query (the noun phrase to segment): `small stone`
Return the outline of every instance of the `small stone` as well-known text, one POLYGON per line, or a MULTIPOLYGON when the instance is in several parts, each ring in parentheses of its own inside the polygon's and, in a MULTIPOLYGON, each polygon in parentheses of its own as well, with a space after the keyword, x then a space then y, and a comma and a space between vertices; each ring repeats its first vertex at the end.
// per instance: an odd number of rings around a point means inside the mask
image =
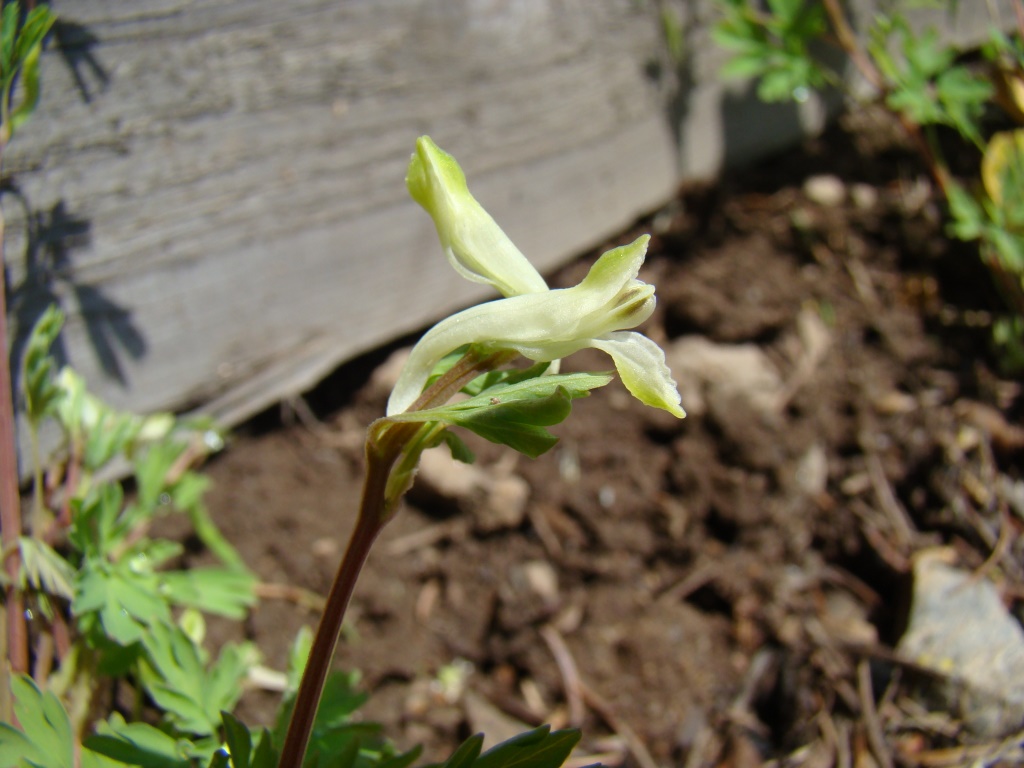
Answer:
POLYGON ((477 467, 460 462, 451 457, 448 451, 439 449, 426 451, 422 454, 418 474, 411 493, 412 498, 418 503, 437 504, 451 511, 471 511, 476 504, 485 497, 490 485, 490 477, 477 467))
POLYGON ((754 344, 718 344, 701 336, 685 336, 673 342, 666 353, 667 361, 678 386, 688 413, 698 417, 707 411, 707 393, 715 392, 724 399, 737 398, 750 406, 758 413, 766 414, 775 413, 784 385, 778 370, 761 348, 754 344))
POLYGON ((491 532, 516 528, 521 525, 525 517, 530 494, 530 487, 527 481, 515 474, 494 479, 487 497, 475 517, 475 527, 482 532, 491 532))
POLYGON ((535 560, 522 564, 520 574, 532 592, 539 596, 546 605, 551 606, 558 602, 559 594, 558 577, 554 568, 550 563, 540 560, 535 560))
POLYGON ((865 183, 859 182, 851 185, 849 192, 851 201, 856 208, 862 211, 868 211, 873 209, 877 206, 879 198, 877 190, 872 186, 865 183))
POLYGON ((842 204, 846 198, 846 189, 841 179, 833 174, 810 176, 805 182, 803 186, 804 193, 810 201, 824 207, 836 207, 842 204))
POLYGON ((799 490, 807 496, 813 498, 819 496, 826 491, 828 476, 828 463, 826 451, 821 445, 816 443, 809 447, 797 464, 795 471, 795 481, 799 490))
POLYGON ((1024 693, 1019 685, 1024 676, 1024 631, 1019 623, 1007 610, 994 584, 951 565, 952 551, 947 549, 925 550, 915 557, 913 600, 907 629, 896 649, 901 655, 939 673, 930 684, 931 692, 945 707, 960 717, 975 736, 988 739, 1001 737, 1017 730, 1024 719, 1024 693))

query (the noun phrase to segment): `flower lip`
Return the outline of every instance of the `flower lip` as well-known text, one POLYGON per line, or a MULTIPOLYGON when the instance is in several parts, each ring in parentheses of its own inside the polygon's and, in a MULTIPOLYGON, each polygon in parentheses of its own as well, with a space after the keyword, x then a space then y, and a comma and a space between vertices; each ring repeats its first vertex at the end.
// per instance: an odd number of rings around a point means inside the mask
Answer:
POLYGON ((655 343, 629 330, 647 319, 655 308, 654 287, 635 279, 646 252, 648 237, 643 236, 632 243, 605 253, 579 285, 569 288, 515 296, 472 307, 437 324, 414 347, 388 402, 388 415, 403 411, 415 401, 437 362, 447 353, 466 344, 484 344, 495 349, 510 349, 538 362, 557 360, 589 346, 610 353, 626 387, 644 403, 665 409, 679 417, 683 415, 676 386, 666 365, 664 354, 655 343))

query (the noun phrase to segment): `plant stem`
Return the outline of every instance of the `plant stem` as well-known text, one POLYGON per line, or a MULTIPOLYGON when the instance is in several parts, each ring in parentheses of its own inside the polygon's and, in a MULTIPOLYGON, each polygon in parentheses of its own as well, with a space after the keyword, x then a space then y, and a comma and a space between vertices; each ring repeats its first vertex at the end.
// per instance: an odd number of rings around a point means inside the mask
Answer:
MULTIPOLYGON (((308 745, 321 695, 329 670, 346 610, 359 575, 373 543, 392 515, 395 499, 388 499, 386 491, 392 468, 409 444, 426 425, 417 423, 392 423, 382 420, 371 425, 366 444, 367 467, 357 521, 328 596, 301 680, 282 750, 278 768, 301 768, 308 745)), ((487 354, 471 348, 460 361, 428 388, 409 410, 421 410, 445 403, 464 386, 482 373, 495 369, 515 357, 515 353, 504 351, 487 354)))
POLYGON ((20 562, 18 543, 22 527, 16 449, 16 439, 12 383, 8 342, 6 303, 6 277, 3 257, 4 221, 0 212, 0 353, 0 445, 0 538, 5 553, 4 566, 9 581, 5 596, 8 641, 7 656, 11 671, 24 674, 28 668, 28 644, 21 592, 17 585, 20 562))

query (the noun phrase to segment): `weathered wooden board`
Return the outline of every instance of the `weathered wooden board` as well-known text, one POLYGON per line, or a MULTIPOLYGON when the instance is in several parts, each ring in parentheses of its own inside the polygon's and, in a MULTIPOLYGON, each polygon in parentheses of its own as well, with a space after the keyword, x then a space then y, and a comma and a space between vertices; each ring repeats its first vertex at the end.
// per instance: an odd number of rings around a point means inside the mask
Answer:
POLYGON ((723 56, 708 41, 709 2, 613 0, 223 0, 78 0, 55 6, 62 23, 43 63, 44 95, 37 114, 11 146, 4 165, 11 185, 2 195, 16 355, 25 332, 47 303, 57 301, 69 314, 61 349, 102 397, 137 411, 202 409, 231 424, 280 398, 302 392, 344 359, 407 332, 483 295, 445 266, 429 219, 407 199, 402 177, 415 137, 427 132, 462 161, 475 193, 533 261, 546 269, 617 232, 639 215, 668 201, 680 179, 713 175, 727 157, 748 157, 787 143, 821 119, 820 109, 765 108, 745 89, 723 88, 716 73, 723 56), (659 19, 663 8, 676 13, 688 30, 686 59, 669 61, 659 19))

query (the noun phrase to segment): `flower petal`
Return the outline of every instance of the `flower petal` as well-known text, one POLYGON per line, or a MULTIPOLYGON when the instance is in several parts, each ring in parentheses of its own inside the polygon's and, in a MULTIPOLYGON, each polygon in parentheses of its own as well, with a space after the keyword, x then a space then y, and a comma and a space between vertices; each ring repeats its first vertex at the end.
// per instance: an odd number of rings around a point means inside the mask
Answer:
POLYGON ((486 344, 496 349, 511 349, 537 362, 550 362, 590 345, 590 338, 580 339, 564 332, 566 323, 571 331, 576 324, 568 289, 521 295, 473 306, 439 322, 424 334, 413 348, 401 371, 388 402, 387 415, 393 415, 404 411, 417 399, 435 366, 447 353, 468 344, 486 344))
POLYGON ((636 332, 614 332, 591 342, 591 346, 606 352, 612 357, 619 375, 627 389, 639 400, 647 405, 663 409, 679 418, 685 416, 677 386, 666 363, 664 352, 656 343, 636 332))
POLYGON ((410 194, 433 218, 443 249, 452 266, 464 277, 472 281, 490 285, 506 296, 547 291, 547 283, 490 216, 469 192, 465 176, 455 159, 441 149, 427 135, 419 138, 407 172, 406 183, 410 194))
POLYGON ((635 280, 644 261, 650 236, 645 234, 629 244, 617 247, 606 252, 595 262, 577 289, 590 295, 595 304, 602 305, 609 302, 632 281, 635 280))

